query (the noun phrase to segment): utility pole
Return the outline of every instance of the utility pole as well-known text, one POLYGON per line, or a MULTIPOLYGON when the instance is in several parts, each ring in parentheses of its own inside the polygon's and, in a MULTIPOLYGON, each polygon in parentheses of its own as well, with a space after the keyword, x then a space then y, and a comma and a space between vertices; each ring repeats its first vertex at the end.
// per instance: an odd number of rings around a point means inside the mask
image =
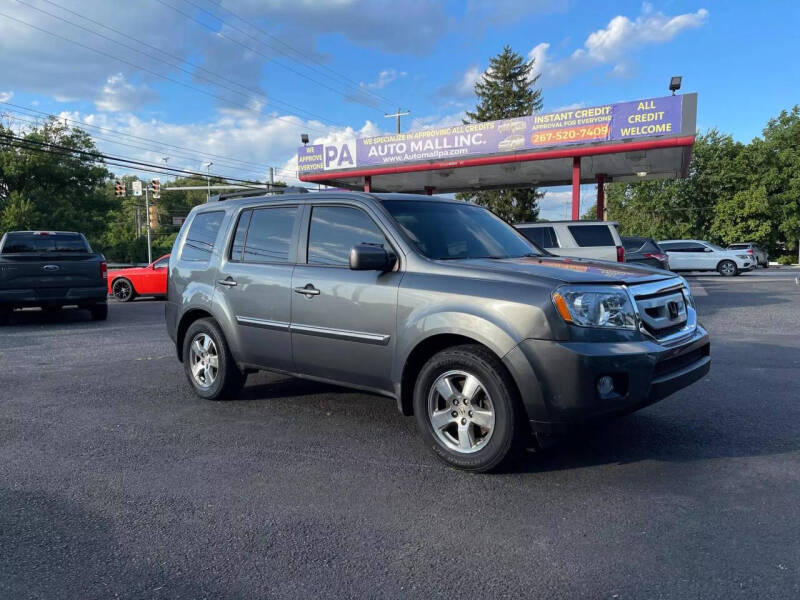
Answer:
POLYGON ((207 171, 207 203, 210 202, 210 168, 213 164, 213 162, 211 161, 207 161, 204 166, 206 167, 207 171))
POLYGON ((147 242, 148 260, 148 264, 152 264, 151 230, 149 214, 150 216, 149 205, 149 191, 150 187, 148 184, 145 188, 145 216, 146 224, 147 242))
POLYGON ((396 128, 398 135, 401 131, 401 117, 406 116, 410 114, 410 109, 405 110, 407 111, 403 111, 399 107, 397 112, 392 114, 385 114, 385 118, 396 118, 396 128))
POLYGON ((273 191, 274 189, 274 168, 270 165, 268 172, 268 185, 267 190, 269 191, 273 191))

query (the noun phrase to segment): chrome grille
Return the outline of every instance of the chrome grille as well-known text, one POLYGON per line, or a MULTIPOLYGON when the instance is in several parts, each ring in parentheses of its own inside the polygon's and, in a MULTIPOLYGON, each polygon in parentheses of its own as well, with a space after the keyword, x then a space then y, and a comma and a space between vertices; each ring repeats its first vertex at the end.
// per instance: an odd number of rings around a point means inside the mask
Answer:
POLYGON ((684 293, 684 283, 680 280, 669 280, 633 286, 629 288, 637 314, 640 330, 654 338, 663 341, 682 337, 693 332, 696 328, 696 314, 692 305, 688 300, 688 293, 684 293))

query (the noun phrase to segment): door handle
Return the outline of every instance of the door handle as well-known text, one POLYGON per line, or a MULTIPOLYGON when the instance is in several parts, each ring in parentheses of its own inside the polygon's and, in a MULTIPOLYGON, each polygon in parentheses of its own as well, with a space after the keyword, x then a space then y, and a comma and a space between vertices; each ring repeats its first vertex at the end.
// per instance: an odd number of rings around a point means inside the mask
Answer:
POLYGON ((237 282, 230 277, 227 278, 223 280, 218 280, 218 282, 217 283, 224 286, 231 287, 237 286, 237 282))
POLYGON ((292 290, 296 293, 302 294, 309 298, 320 294, 320 290, 316 288, 310 282, 303 287, 296 287, 292 290))

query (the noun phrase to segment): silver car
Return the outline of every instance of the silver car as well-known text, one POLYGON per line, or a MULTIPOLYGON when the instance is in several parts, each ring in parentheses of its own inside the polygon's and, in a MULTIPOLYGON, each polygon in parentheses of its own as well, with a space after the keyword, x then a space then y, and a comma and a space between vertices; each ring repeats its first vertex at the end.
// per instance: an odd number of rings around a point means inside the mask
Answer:
POLYGON ((476 472, 497 468, 531 441, 531 434, 560 432, 599 416, 631 412, 700 379, 710 369, 709 337, 697 321, 695 304, 685 280, 666 271, 611 262, 554 257, 536 247, 493 213, 476 205, 429 196, 332 192, 216 200, 192 210, 178 235, 170 258, 166 323, 190 385, 203 399, 233 398, 251 372, 262 369, 344 385, 393 398, 402 414, 415 416, 423 441, 448 464, 476 472))

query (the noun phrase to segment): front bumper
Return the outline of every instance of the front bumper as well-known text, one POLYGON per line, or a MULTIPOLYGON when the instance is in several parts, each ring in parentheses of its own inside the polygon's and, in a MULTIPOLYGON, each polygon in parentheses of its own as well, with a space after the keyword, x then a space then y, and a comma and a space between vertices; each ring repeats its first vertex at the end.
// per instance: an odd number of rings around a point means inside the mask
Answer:
POLYGON ((603 416, 631 412, 655 402, 695 382, 708 373, 711 361, 709 335, 699 325, 691 336, 669 346, 648 340, 620 342, 561 342, 529 339, 522 342, 506 356, 504 361, 517 382, 534 431, 553 432, 568 430, 571 426, 603 416), (609 375, 614 380, 614 393, 602 398, 597 389, 598 378, 609 375), (526 362, 530 370, 526 372, 526 362))
POLYGON ((98 286, 66 288, 39 288, 8 290, 0 290, 0 305, 15 308, 52 305, 89 304, 107 302, 107 290, 106 285, 98 286))

